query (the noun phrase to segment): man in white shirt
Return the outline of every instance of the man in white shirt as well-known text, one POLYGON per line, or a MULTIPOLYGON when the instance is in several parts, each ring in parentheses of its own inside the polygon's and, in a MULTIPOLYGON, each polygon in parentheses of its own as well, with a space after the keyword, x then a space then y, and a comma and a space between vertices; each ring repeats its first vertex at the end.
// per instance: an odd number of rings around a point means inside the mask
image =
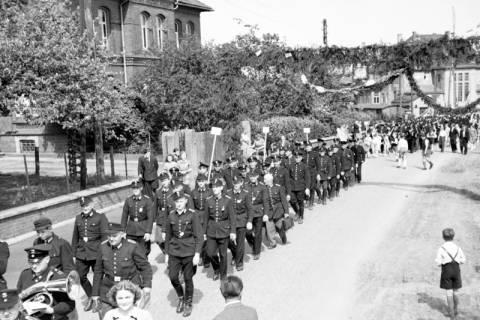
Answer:
POLYGON ((462 249, 452 242, 455 234, 453 229, 447 228, 442 231, 442 235, 445 242, 438 250, 435 261, 441 268, 441 273, 440 288, 445 289, 446 290, 448 309, 449 309, 450 319, 455 320, 458 313, 458 300, 457 291, 462 287, 461 274, 459 265, 465 263, 466 259, 462 249))
POLYGON ((398 168, 403 167, 405 170, 407 166, 407 162, 406 155, 408 151, 408 143, 406 139, 404 134, 401 134, 400 138, 398 142, 398 146, 397 146, 399 157, 398 168))

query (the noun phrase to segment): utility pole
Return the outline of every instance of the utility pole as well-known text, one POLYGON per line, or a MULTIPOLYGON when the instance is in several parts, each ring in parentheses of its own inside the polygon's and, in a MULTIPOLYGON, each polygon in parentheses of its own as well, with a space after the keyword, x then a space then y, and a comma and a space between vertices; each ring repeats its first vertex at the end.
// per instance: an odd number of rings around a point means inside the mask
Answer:
POLYGON ((323 42, 325 46, 328 46, 328 34, 327 23, 327 19, 323 19, 323 42))

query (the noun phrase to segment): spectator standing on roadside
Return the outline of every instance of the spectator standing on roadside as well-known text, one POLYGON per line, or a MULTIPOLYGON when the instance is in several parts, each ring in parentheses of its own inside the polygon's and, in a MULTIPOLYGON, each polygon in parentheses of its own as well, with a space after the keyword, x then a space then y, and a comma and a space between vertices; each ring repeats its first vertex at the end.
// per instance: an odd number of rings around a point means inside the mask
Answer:
POLYGON ((467 127, 467 125, 463 125, 463 126, 459 134, 460 150, 463 155, 466 155, 468 151, 468 143, 470 139, 470 136, 469 131, 467 127))
POLYGON ((143 155, 138 159, 138 176, 142 183, 143 187, 143 194, 148 196, 148 197, 152 198, 155 192, 158 187, 158 176, 157 174, 159 166, 156 157, 151 154, 151 150, 148 148, 144 148, 142 151, 143 155))
POLYGON ((445 128, 445 125, 441 125, 439 132, 439 146, 441 150, 441 152, 444 152, 446 140, 447 134, 447 132, 445 128))
POLYGON ((453 241, 455 234, 454 230, 450 228, 447 228, 442 231, 442 236, 445 242, 438 250, 435 261, 441 268, 440 288, 446 290, 447 303, 450 317, 450 319, 455 320, 458 313, 458 305, 459 303, 457 293, 462 286, 461 274, 459 265, 465 263, 466 259, 462 249, 456 245, 453 241))
POLYGON ((430 159, 430 158, 432 154, 432 144, 429 138, 424 136, 426 135, 422 134, 421 139, 423 142, 422 154, 423 156, 422 163, 423 161, 424 170, 427 170, 427 162, 429 164, 429 168, 428 169, 432 169, 433 167, 433 163, 430 159))
POLYGON ((171 154, 168 154, 166 158, 164 163, 163 170, 168 173, 169 173, 171 169, 179 167, 178 166, 178 165, 174 158, 175 157, 171 154))
POLYGON ((407 162, 406 155, 408 151, 408 143, 403 134, 401 134, 398 144, 398 149, 399 159, 398 168, 403 167, 405 170, 407 166, 407 162))
POLYGON ((258 316, 256 311, 254 308, 246 306, 241 302, 243 286, 243 282, 239 277, 235 276, 228 276, 225 281, 221 283, 220 290, 222 295, 225 299, 225 309, 212 320, 258 320, 258 316))
POLYGON ((452 124, 452 127, 449 134, 451 150, 455 153, 457 150, 457 144, 458 134, 458 130, 456 125, 452 124))

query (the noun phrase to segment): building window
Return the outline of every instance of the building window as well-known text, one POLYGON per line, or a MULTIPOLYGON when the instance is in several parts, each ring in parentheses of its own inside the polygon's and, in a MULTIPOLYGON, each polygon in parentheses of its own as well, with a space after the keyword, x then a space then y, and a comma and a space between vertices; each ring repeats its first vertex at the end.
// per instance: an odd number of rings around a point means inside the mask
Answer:
POLYGON ((456 98, 457 102, 464 102, 467 100, 469 93, 469 73, 463 72, 458 72, 454 74, 454 81, 456 90, 457 90, 456 94, 456 98))
POLYGON ((149 45, 149 41, 148 37, 150 17, 147 12, 143 12, 141 15, 141 23, 142 43, 142 48, 144 49, 148 49, 149 45))
POLYGON ((108 9, 104 8, 99 8, 98 11, 98 16, 100 31, 100 38, 102 46, 107 47, 108 45, 108 39, 110 31, 110 24, 109 13, 108 9))
POLYGON ((188 22, 186 26, 186 36, 188 37, 192 37, 194 34, 194 26, 193 22, 188 22))
POLYGON ((35 150, 35 140, 20 140, 20 149, 21 153, 34 152, 35 150))
POLYGON ((180 48, 180 41, 182 34, 182 25, 180 21, 178 20, 176 20, 175 23, 175 33, 176 47, 179 48, 180 48))
POLYGON ((160 50, 163 50, 164 48, 164 42, 166 34, 165 23, 165 17, 161 15, 157 16, 157 36, 158 46, 160 50))
POLYGON ((379 92, 373 92, 373 104, 380 104, 380 96, 379 92))

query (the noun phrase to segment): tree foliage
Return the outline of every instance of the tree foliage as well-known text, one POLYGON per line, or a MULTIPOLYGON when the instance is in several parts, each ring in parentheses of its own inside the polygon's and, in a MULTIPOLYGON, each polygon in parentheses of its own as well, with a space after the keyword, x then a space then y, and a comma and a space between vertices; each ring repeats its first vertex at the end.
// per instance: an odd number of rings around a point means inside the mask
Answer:
POLYGON ((145 131, 145 124, 140 114, 134 107, 132 100, 132 93, 116 79, 108 73, 108 58, 103 50, 79 28, 78 13, 70 8, 67 2, 52 0, 41 0, 31 1, 27 7, 14 0, 10 0, 10 5, 4 7, 0 24, 0 103, 2 110, 14 111, 24 116, 28 121, 38 123, 57 123, 68 129, 79 129, 84 128, 89 131, 94 129, 96 123, 101 123, 107 138, 123 139, 135 132, 145 131))

